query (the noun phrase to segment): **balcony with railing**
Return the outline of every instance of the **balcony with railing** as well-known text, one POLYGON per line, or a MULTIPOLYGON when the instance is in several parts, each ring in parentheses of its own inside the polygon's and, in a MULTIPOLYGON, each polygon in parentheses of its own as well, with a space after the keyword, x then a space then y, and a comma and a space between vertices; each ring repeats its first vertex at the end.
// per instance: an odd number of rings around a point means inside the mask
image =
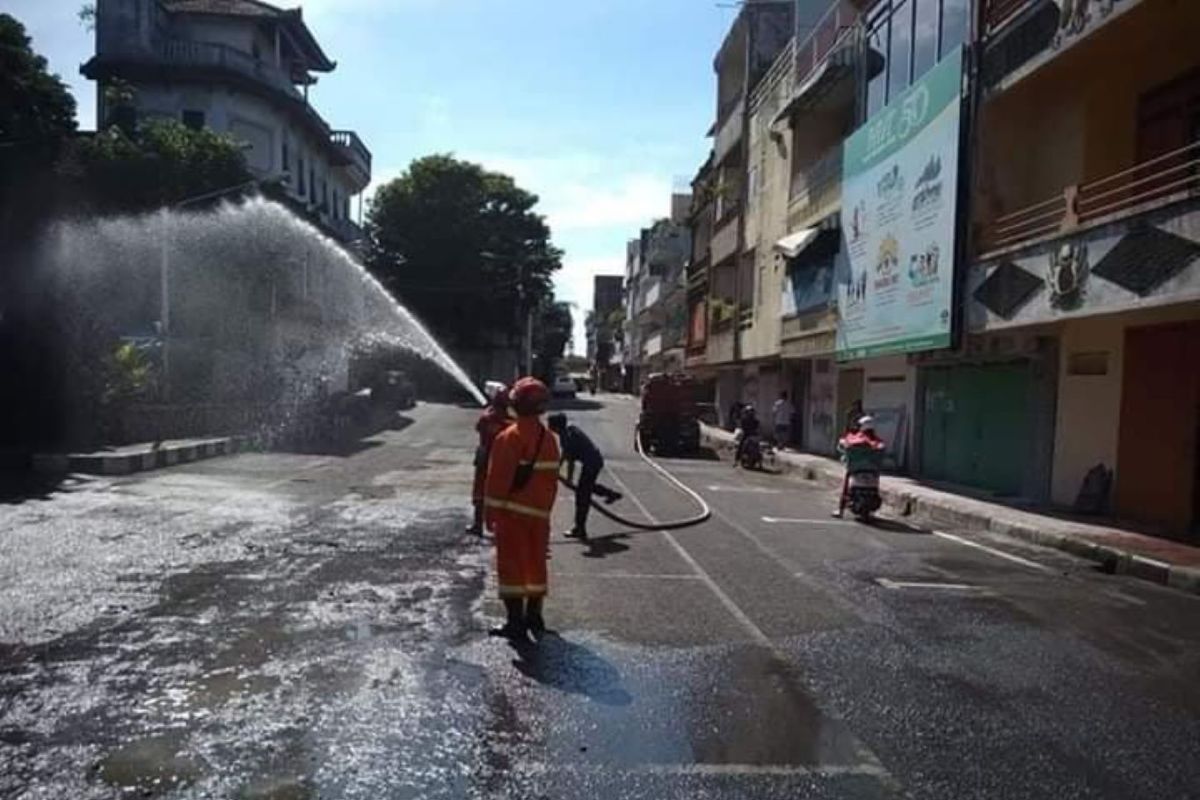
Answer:
POLYGON ((825 64, 827 60, 853 33, 861 13, 856 2, 852 0, 836 0, 812 29, 807 37, 795 47, 796 85, 801 88, 812 79, 825 64))
POLYGON ((740 142, 744 131, 744 103, 740 98, 717 127, 714 143, 714 163, 721 164, 740 142))
POLYGON ((984 0, 983 9, 984 30, 987 35, 993 35, 1017 17, 1019 13, 1033 6, 1042 0, 984 0))
POLYGON ((800 224, 812 217, 823 216, 832 212, 841 199, 841 181, 843 166, 843 145, 839 142, 828 150, 806 168, 800 170, 792 176, 789 197, 789 213, 793 222, 800 224))
POLYGON ((1200 140, 1184 147, 1155 157, 1113 174, 1084 183, 1065 187, 1059 194, 997 217, 983 227, 981 253, 987 255, 1052 239, 1079 229, 1092 227, 1145 213, 1184 200, 1200 197, 1200 140))
POLYGON ((226 44, 186 40, 166 40, 159 49, 159 55, 163 63, 194 68, 205 68, 231 72, 265 85, 284 93, 293 99, 303 101, 304 97, 296 87, 287 73, 274 64, 226 44))
POLYGON ((356 184, 356 188, 360 191, 369 184, 372 171, 372 155, 355 132, 346 130, 331 131, 330 140, 338 157, 336 164, 348 168, 356 184))

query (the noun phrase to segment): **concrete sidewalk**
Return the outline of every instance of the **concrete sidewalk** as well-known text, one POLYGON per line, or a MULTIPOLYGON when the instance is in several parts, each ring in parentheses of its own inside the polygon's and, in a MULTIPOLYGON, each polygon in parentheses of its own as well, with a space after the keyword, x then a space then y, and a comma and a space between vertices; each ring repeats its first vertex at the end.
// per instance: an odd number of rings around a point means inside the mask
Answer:
POLYGON ((174 440, 117 447, 89 453, 52 453, 34 454, 31 460, 34 471, 46 473, 74 472, 103 475, 120 475, 159 468, 239 452, 248 446, 250 438, 242 436, 174 440))
MULTIPOLYGON (((928 527, 983 531, 1006 535, 1063 551, 1098 562, 1108 571, 1130 575, 1200 595, 1200 548, 1174 541, 1117 528, 1077 521, 1021 509, 923 485, 910 478, 886 475, 881 481, 881 491, 886 509, 897 516, 915 518, 928 527)), ((841 488, 843 465, 836 459, 816 455, 790 452, 775 452, 775 467, 782 472, 835 489, 841 488)), ((733 450, 733 434, 718 428, 702 426, 702 440, 716 450, 733 450)))

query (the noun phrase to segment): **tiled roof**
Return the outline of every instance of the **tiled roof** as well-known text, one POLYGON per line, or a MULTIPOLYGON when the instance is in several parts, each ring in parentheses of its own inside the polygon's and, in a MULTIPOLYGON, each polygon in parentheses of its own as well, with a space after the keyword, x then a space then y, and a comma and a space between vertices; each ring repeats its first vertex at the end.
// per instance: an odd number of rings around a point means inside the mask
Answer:
POLYGON ((165 0, 164 5, 169 11, 181 13, 198 13, 253 17, 278 17, 288 13, 282 9, 257 0, 165 0))

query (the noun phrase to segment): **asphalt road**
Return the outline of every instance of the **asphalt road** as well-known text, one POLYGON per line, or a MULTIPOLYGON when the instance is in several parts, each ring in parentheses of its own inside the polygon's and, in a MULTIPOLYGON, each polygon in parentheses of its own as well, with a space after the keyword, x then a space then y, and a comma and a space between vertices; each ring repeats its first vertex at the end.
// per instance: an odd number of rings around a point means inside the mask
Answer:
MULTIPOLYGON (((1200 798, 1200 598, 1093 570, 1091 564, 1008 540, 831 520, 829 493, 708 459, 662 462, 713 506, 713 521, 671 534, 633 532, 593 515, 591 543, 554 539, 547 619, 556 634, 537 646, 514 648, 484 633, 498 618, 488 544, 464 538, 474 411, 423 404, 401 429, 384 431, 336 454, 244 454, 121 479, 81 479, 9 493, 0 505, 0 797, 427 798, 1200 798)), ((605 398, 576 402, 569 413, 609 454, 605 479, 627 493, 620 513, 669 519, 692 515, 695 507, 632 452, 633 401, 605 398)), ((555 529, 569 528, 572 498, 560 494, 555 529)))

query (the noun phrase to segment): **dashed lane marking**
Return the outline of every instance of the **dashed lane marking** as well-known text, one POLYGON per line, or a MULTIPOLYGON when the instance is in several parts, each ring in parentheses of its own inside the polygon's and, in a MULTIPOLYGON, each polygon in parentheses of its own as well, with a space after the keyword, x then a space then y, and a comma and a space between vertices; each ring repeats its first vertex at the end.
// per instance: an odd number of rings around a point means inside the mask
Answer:
POLYGON ((764 516, 760 518, 764 523, 773 524, 848 524, 849 520, 832 517, 824 518, 795 518, 764 516))
POLYGON ((1039 563, 956 535, 940 531, 932 531, 933 535, 959 544, 986 552, 998 557, 1039 571, 1048 572, 1054 571, 1049 567, 1039 563))
POLYGON ((782 490, 769 488, 749 486, 714 485, 710 485, 705 488, 711 492, 728 493, 770 494, 779 494, 782 490))
POLYGON ((978 592, 987 591, 982 587, 973 584, 938 582, 910 581, 899 581, 881 577, 875 579, 879 585, 885 588, 895 590, 912 589, 925 590, 960 591, 971 591, 978 592))

